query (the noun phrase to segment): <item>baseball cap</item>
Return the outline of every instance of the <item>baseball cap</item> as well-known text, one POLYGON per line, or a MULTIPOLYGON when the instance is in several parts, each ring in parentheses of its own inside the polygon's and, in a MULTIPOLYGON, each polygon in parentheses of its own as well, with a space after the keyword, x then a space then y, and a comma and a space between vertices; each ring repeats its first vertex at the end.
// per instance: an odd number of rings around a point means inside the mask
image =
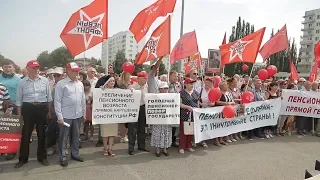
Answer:
POLYGON ((196 82, 197 81, 189 78, 186 78, 184 82, 184 84, 187 84, 196 82))
POLYGON ((211 77, 207 77, 206 76, 205 81, 209 81, 213 82, 215 80, 211 77))
POLYGON ((137 77, 141 77, 147 79, 148 79, 148 74, 144 71, 140 71, 142 72, 137 73, 137 77))
POLYGON ((298 82, 306 82, 306 79, 304 78, 300 78, 298 82))
POLYGON ((56 67, 54 70, 55 75, 56 74, 60 74, 61 76, 64 72, 64 71, 62 67, 56 67))
POLYGON ((49 68, 47 74, 54 74, 54 69, 50 68, 50 70, 49 68))
POLYGON ((71 70, 75 72, 78 72, 82 69, 74 62, 70 62, 72 63, 68 63, 66 66, 66 70, 71 70))
POLYGON ((32 60, 27 63, 27 67, 33 68, 38 67, 40 67, 40 65, 38 61, 36 60, 32 60))
POLYGON ((159 89, 168 88, 169 88, 168 83, 166 82, 161 82, 159 86, 159 89))

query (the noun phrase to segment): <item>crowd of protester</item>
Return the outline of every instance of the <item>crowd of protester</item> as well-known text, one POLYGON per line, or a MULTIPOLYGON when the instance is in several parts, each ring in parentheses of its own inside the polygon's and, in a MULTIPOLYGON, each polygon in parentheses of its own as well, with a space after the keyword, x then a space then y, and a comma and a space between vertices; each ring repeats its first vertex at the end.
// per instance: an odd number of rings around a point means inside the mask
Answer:
MULTIPOLYGON (((193 136, 184 134, 183 122, 193 118, 192 114, 193 108, 204 108, 240 104, 242 94, 247 91, 251 91, 254 95, 254 101, 262 101, 281 97, 282 89, 293 89, 305 91, 319 91, 319 84, 315 82, 311 83, 302 78, 297 81, 286 79, 275 80, 274 76, 264 82, 257 77, 250 78, 247 74, 241 77, 237 74, 228 78, 221 74, 221 81, 218 85, 222 94, 220 100, 211 103, 208 98, 208 92, 217 83, 212 76, 200 76, 196 69, 191 69, 189 74, 185 75, 172 71, 168 74, 158 75, 158 71, 162 57, 151 67, 150 73, 144 71, 137 73, 137 77, 133 77, 125 71, 119 75, 113 72, 113 66, 108 66, 108 74, 98 73, 93 66, 84 71, 75 63, 70 63, 63 67, 46 68, 42 71, 39 70, 40 66, 36 60, 29 61, 20 74, 14 72, 14 63, 10 61, 3 61, 0 78, 0 106, 1 114, 8 114, 7 108, 12 108, 12 114, 22 116, 24 120, 19 155, 19 160, 14 168, 19 168, 28 162, 29 154, 29 145, 32 141, 32 134, 36 134, 38 138, 37 159, 42 165, 48 166, 47 156, 51 156, 57 152, 61 166, 68 166, 67 156, 70 150, 72 160, 83 162, 84 160, 80 155, 81 141, 87 141, 92 142, 96 140, 96 146, 103 146, 103 155, 112 157, 116 156, 113 150, 115 143, 115 137, 120 136, 120 143, 128 143, 128 155, 134 155, 136 141, 139 151, 150 152, 145 140, 148 135, 144 129, 149 126, 146 123, 144 99, 146 93, 180 93, 181 100, 180 111, 180 126, 170 125, 154 125, 150 126, 151 137, 150 146, 154 148, 155 154, 158 158, 162 155, 169 156, 168 148, 176 146, 182 155, 185 151, 194 152, 196 145, 193 136), (95 129, 92 123, 92 109, 93 97, 92 92, 93 88, 111 89, 116 88, 141 91, 140 108, 138 122, 122 124, 109 124, 99 125, 98 140, 93 137, 95 129)), ((218 147, 222 147, 234 142, 246 139, 252 140, 256 138, 267 139, 277 136, 291 135, 295 127, 299 136, 305 136, 311 131, 315 130, 320 135, 320 125, 317 121, 314 129, 309 117, 280 116, 277 126, 268 126, 213 139, 212 143, 218 147)), ((204 148, 208 148, 209 139, 198 144, 204 148)), ((5 154, 7 161, 15 158, 16 154, 5 154)))

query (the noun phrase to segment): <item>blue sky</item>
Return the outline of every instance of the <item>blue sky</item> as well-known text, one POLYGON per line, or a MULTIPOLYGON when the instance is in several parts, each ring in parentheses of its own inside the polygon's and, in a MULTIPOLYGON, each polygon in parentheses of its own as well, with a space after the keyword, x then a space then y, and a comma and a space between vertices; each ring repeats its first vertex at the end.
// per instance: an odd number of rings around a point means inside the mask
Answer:
MULTIPOLYGON (((210 48, 218 48, 222 41, 225 30, 228 37, 231 32, 231 28, 236 22, 239 16, 254 25, 256 30, 263 27, 267 27, 266 33, 263 42, 269 39, 272 28, 279 29, 286 23, 288 30, 288 36, 295 37, 298 44, 300 40, 302 16, 306 10, 320 8, 318 0, 229 0, 185 0, 185 20, 184 31, 187 32, 195 29, 197 33, 199 48, 203 57, 207 57, 207 50, 210 48)), ((35 59, 40 52, 47 50, 50 52, 63 44, 59 36, 65 24, 73 12, 93 1, 90 0, 7 0, 6 3, 2 2, 0 8, 0 22, 1 26, 0 31, 1 36, 0 53, 6 57, 12 59, 20 66, 24 66, 28 60, 35 59)), ((109 36, 121 31, 128 30, 131 22, 138 12, 156 0, 109 0, 109 36)), ((177 0, 177 3, 173 17, 172 24, 172 47, 179 38, 180 26, 181 0, 177 0)), ((86 56, 100 58, 101 56, 101 44, 85 52, 86 56)), ((160 24, 163 19, 158 19, 149 31, 148 36, 160 24)), ((82 54, 77 57, 83 57, 82 54)))

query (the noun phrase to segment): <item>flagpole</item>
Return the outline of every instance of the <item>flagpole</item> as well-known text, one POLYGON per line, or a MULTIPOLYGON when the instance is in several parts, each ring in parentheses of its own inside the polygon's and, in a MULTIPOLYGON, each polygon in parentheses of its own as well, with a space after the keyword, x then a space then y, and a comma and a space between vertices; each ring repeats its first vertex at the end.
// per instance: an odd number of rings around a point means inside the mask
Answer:
MULTIPOLYGON (((256 64, 255 62, 252 67, 251 71, 249 75, 249 82, 252 75, 253 71, 253 70, 256 64)), ((247 91, 249 84, 247 84, 245 91, 247 91)))
MULTIPOLYGON (((185 0, 182 0, 182 5, 181 14, 181 18, 180 33, 180 39, 183 35, 184 27, 184 8, 185 0)), ((178 61, 178 71, 180 72, 182 71, 181 66, 182 68, 182 60, 178 61)))
POLYGON ((86 61, 86 57, 85 52, 87 51, 84 51, 83 55, 84 53, 84 59, 83 62, 85 71, 87 68, 86 67, 86 63, 85 65, 86 61))
MULTIPOLYGON (((107 76, 108 74, 109 55, 108 40, 108 34, 109 36, 108 32, 109 34, 108 29, 108 22, 109 12, 107 12, 106 20, 106 31, 107 35, 106 40, 104 40, 106 43, 106 52, 107 50, 106 59, 106 68, 105 72, 107 76)), ((109 7, 109 2, 110 1, 106 0, 107 11, 108 11, 109 7)))
POLYGON ((107 50, 106 57, 106 63, 105 72, 107 76, 108 74, 108 70, 109 58, 109 54, 108 50, 109 52, 108 47, 108 39, 107 39, 103 42, 106 42, 106 52, 107 50))

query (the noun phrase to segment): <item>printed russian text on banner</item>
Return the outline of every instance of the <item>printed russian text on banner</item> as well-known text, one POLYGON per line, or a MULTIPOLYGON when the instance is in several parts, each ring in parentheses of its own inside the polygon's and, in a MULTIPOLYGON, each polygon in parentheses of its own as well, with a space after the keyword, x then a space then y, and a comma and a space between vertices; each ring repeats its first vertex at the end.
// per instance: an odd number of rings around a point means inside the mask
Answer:
POLYGON ((149 124, 180 124, 180 94, 174 93, 166 93, 154 94, 148 93, 145 95, 146 115, 146 123, 149 124))
POLYGON ((0 153, 17 153, 20 146, 20 143, 21 133, 23 125, 23 121, 21 117, 14 115, 10 116, 4 115, 0 115, 0 153))
POLYGON ((320 99, 319 92, 308 91, 288 90, 283 90, 282 95, 283 99, 282 100, 281 112, 279 113, 282 115, 291 115, 298 116, 313 117, 318 118, 320 115, 320 99))
POLYGON ((107 124, 118 123, 137 122, 139 113, 141 95, 141 91, 132 90, 134 91, 119 89, 107 89, 103 90, 99 88, 95 88, 93 92, 93 98, 92 121, 93 124, 107 124))
POLYGON ((235 118, 229 119, 225 119, 222 114, 223 106, 219 107, 205 108, 194 108, 194 121, 195 141, 196 143, 200 142, 204 140, 211 139, 218 137, 222 137, 239 132, 245 131, 261 127, 276 125, 277 123, 281 106, 281 98, 271 100, 255 102, 245 105, 244 110, 244 114, 240 114, 240 105, 235 106, 237 113, 235 118))

